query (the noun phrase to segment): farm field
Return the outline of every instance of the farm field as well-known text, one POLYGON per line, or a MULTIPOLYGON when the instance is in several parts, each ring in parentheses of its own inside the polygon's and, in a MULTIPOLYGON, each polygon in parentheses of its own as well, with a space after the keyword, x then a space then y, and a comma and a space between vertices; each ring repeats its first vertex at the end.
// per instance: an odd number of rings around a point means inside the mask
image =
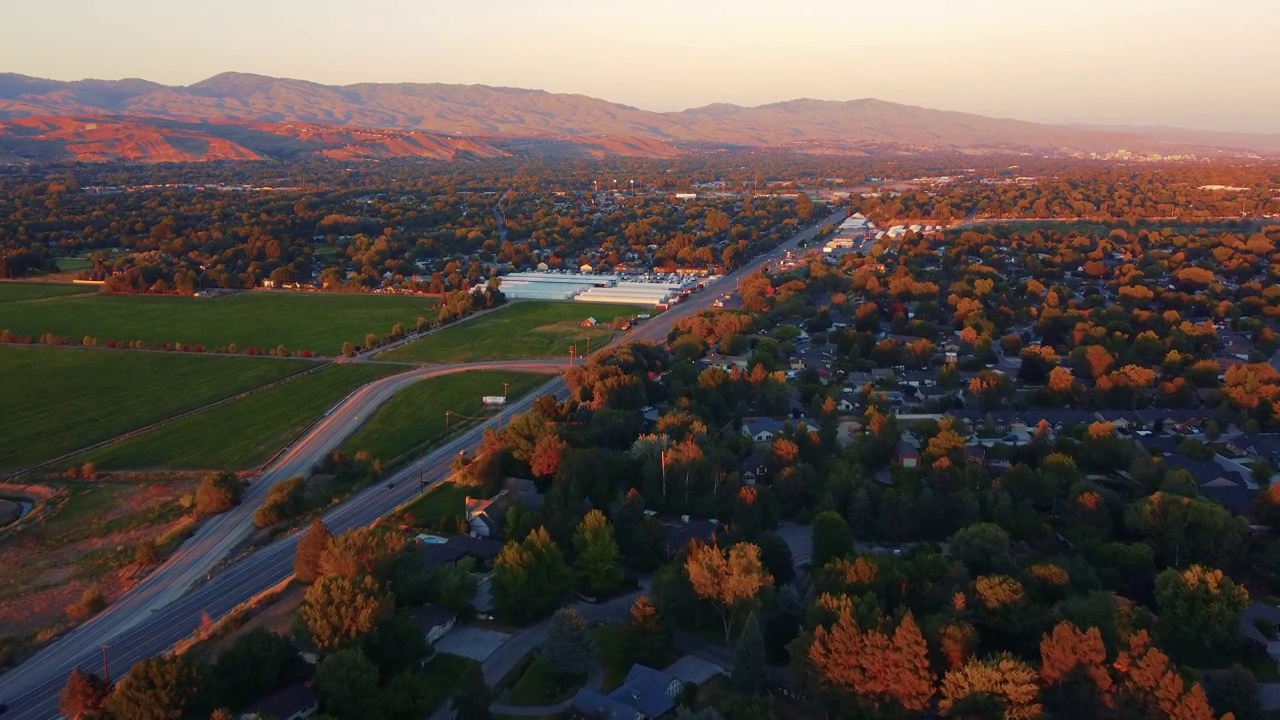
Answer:
POLYGON ((7 413, 0 415, 0 469, 16 469, 39 463, 180 413, 316 366, 313 362, 299 360, 151 353, 9 345, 0 345, 0 377, 4 377, 7 413))
POLYGON ((537 358, 568 355, 570 345, 577 344, 579 354, 585 354, 589 338, 592 348, 602 347, 614 334, 606 325, 617 317, 627 318, 653 310, 642 306, 562 302, 521 301, 478 318, 445 328, 428 336, 381 354, 381 359, 421 362, 465 362, 489 360, 537 358), (580 325, 587 317, 594 317, 601 326, 585 328, 580 325))
POLYGON ((394 365, 336 365, 178 421, 97 450, 75 459, 73 465, 92 460, 100 470, 210 469, 240 470, 260 465, 297 436, 313 421, 353 390, 369 382, 404 370, 394 365))
POLYGON ((348 440, 344 448, 350 454, 365 451, 373 459, 381 459, 384 467, 389 469, 401 463, 416 451, 428 448, 447 434, 445 410, 458 414, 450 420, 450 426, 455 429, 470 422, 466 419, 488 415, 480 399, 486 395, 502 395, 504 382, 509 382, 508 397, 515 399, 547 382, 553 376, 499 371, 468 371, 423 380, 409 386, 379 408, 348 440))
MULTIPOLYGON (((429 298, 369 295, 274 292, 244 292, 226 296, 201 298, 166 296, 84 294, 39 296, 28 302, 6 302, 7 293, 34 292, 9 290, 11 284, 0 287, 0 328, 35 337, 48 333, 74 340, 89 336, 104 344, 108 340, 203 345, 210 350, 234 344, 243 349, 252 346, 266 349, 282 345, 291 350, 310 350, 320 355, 338 355, 345 340, 359 346, 369 332, 382 338, 398 323, 412 331, 418 317, 435 318, 435 301, 429 298)), ((80 287, 63 285, 31 286, 53 288, 80 287)))
POLYGON ((97 287, 89 285, 77 285, 56 283, 14 282, 0 282, 0 304, 15 303, 78 295, 97 294, 97 287))

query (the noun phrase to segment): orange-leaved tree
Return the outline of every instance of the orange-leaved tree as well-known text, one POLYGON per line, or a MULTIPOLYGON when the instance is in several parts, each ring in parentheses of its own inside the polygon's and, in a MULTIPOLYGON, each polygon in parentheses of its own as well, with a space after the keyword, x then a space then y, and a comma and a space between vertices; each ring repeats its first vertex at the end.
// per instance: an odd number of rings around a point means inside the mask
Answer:
POLYGON ((726 644, 730 641, 732 619, 735 611, 756 599, 760 591, 772 584, 772 576, 764 569, 758 545, 750 543, 739 543, 724 551, 714 544, 708 545, 697 540, 690 544, 685 569, 695 594, 718 605, 721 612, 726 644))
POLYGON ((935 692, 936 683, 929 664, 927 645, 911 614, 907 614, 891 635, 879 630, 862 631, 847 607, 842 609, 835 623, 829 628, 820 625, 815 630, 808 649, 808 660, 821 685, 836 692, 853 696, 870 708, 877 710, 887 705, 918 713, 926 709, 935 692))

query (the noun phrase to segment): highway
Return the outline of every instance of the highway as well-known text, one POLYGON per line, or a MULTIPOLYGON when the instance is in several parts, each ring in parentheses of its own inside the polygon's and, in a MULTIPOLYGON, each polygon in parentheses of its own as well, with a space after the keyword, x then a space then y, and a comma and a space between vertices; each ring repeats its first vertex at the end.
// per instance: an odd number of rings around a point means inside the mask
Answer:
MULTIPOLYGON (((57 717, 57 696, 74 666, 101 673, 102 645, 107 645, 113 676, 120 677, 136 660, 162 654, 199 628, 205 616, 217 620, 245 601, 285 580, 292 572, 296 533, 249 553, 199 586, 195 584, 252 534, 252 516, 273 484, 307 471, 351 435, 376 408, 410 384, 430 377, 472 370, 498 369, 511 371, 560 373, 566 361, 556 360, 499 361, 425 367, 366 384, 339 403, 282 454, 247 491, 239 506, 204 523, 165 563, 100 614, 48 646, 20 666, 0 676, 0 702, 10 705, 5 720, 45 720, 57 717)), ((421 492, 419 479, 431 485, 448 477, 453 456, 477 446, 485 429, 502 425, 508 417, 527 411, 537 397, 549 393, 564 399, 568 389, 560 376, 483 421, 326 513, 323 518, 333 533, 371 524, 421 492)), ((780 261, 801 242, 813 238, 821 228, 844 219, 846 211, 838 211, 677 305, 615 339, 614 344, 636 340, 664 343, 674 323, 708 308, 745 277, 768 263, 780 261)))

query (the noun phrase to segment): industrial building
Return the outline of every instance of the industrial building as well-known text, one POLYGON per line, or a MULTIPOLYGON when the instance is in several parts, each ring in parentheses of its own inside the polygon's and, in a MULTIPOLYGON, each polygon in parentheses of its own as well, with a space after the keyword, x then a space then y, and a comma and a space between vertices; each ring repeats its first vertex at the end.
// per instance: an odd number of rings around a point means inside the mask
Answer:
POLYGON ((501 290, 509 299, 552 300, 645 305, 664 308, 685 296, 717 278, 680 277, 675 275, 626 276, 610 274, 595 274, 560 272, 518 272, 501 277, 501 290))

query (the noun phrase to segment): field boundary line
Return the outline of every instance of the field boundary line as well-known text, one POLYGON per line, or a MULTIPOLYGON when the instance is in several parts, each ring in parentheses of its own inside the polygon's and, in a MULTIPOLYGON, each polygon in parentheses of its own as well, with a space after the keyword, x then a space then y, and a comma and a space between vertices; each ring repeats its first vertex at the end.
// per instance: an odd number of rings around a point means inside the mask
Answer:
POLYGON ((19 477, 24 474, 49 467, 112 444, 133 438, 139 435, 156 430, 188 417, 199 414, 289 382, 307 375, 315 374, 333 365, 332 361, 320 364, 204 405, 183 411, 149 424, 34 465, 0 474, 0 479, 7 479, 19 477))

